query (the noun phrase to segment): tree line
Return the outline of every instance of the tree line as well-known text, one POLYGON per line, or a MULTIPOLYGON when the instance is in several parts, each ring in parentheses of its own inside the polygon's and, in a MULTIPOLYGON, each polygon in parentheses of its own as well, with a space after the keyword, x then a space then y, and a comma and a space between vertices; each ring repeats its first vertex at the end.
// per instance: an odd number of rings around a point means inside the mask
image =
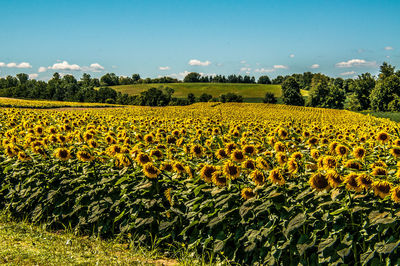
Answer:
MULTIPOLYGON (((179 81, 169 77, 162 77, 154 79, 142 79, 139 74, 134 74, 130 77, 117 76, 113 73, 108 73, 97 79, 85 73, 79 81, 74 76, 55 73, 48 82, 31 79, 24 72, 14 76, 8 76, 0 79, 0 96, 19 98, 83 102, 93 102, 128 105, 145 105, 158 106, 191 104, 195 102, 217 101, 222 102, 243 102, 243 97, 232 93, 228 93, 217 97, 204 93, 196 98, 193 93, 189 93, 187 98, 173 98, 174 89, 165 86, 154 87, 134 96, 118 92, 108 86, 139 83, 170 83, 179 81)), ((282 100, 284 104, 327 108, 346 109, 357 111, 362 110, 387 111, 400 111, 400 71, 395 71, 395 67, 385 62, 380 67, 380 74, 376 77, 367 72, 352 79, 333 78, 320 73, 313 73, 309 72, 284 76, 279 76, 272 80, 267 76, 262 76, 258 79, 257 84, 282 84, 282 100), (309 96, 304 98, 301 94, 301 89, 309 91, 309 96)), ((236 75, 222 76, 203 76, 198 73, 192 72, 185 77, 184 82, 218 82, 219 78, 223 82, 244 82, 255 83, 254 77, 236 75)), ((263 101, 267 103, 276 103, 278 99, 271 93, 267 93, 263 101)))
POLYGON ((283 103, 291 105, 319 107, 341 109, 346 109, 356 111, 364 110, 385 111, 400 111, 400 71, 395 72, 395 67, 385 62, 380 67, 380 72, 377 78, 369 73, 364 73, 353 79, 332 78, 322 74, 313 74, 308 86, 305 82, 298 81, 302 77, 297 74, 285 77, 282 83, 282 99, 283 103), (300 89, 309 89, 309 96, 305 99, 301 96, 300 89))

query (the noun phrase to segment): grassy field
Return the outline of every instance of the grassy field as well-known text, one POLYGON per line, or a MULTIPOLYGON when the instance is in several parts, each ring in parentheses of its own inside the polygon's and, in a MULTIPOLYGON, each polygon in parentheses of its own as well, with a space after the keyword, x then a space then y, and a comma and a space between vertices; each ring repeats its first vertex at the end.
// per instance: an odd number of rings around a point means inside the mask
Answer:
POLYGON ((367 114, 371 114, 369 115, 381 118, 386 118, 391 119, 391 120, 396 122, 400 122, 400 113, 398 112, 377 112, 363 111, 360 113, 367 114))
MULTIPOLYGON (((205 263, 203 255, 195 254, 185 248, 176 248, 171 251, 169 255, 177 259, 171 259, 167 258, 156 245, 151 249, 131 245, 128 243, 123 244, 116 239, 107 241, 95 237, 81 236, 75 235, 72 231, 66 230, 54 232, 48 230, 43 226, 33 225, 23 221, 16 221, 11 219, 3 213, 0 213, 0 265, 75 265, 79 264, 88 265, 162 265, 166 266, 179 265, 211 265, 211 263, 205 263)), ((226 265, 226 262, 219 262, 220 265, 226 265)))
MULTIPOLYGON (((175 91, 174 96, 180 98, 186 98, 189 93, 193 93, 197 97, 204 93, 211 94, 214 98, 229 92, 235 93, 243 96, 246 102, 262 102, 262 98, 264 98, 266 92, 272 92, 277 98, 281 97, 281 85, 248 84, 224 83, 169 83, 167 84, 138 84, 128 85, 112 86, 112 88, 122 93, 125 93, 131 95, 136 95, 143 91, 152 87, 167 86, 173 88, 175 91)), ((303 96, 307 96, 309 91, 302 91, 303 96)))

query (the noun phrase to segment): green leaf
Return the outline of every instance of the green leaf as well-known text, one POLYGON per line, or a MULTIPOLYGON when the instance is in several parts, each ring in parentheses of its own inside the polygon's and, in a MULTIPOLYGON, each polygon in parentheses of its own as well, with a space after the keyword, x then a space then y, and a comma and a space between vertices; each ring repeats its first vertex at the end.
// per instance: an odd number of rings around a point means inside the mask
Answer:
POLYGON ((306 215, 302 213, 300 213, 294 217, 289 223, 284 233, 286 237, 287 237, 290 232, 294 230, 303 225, 306 220, 306 215))

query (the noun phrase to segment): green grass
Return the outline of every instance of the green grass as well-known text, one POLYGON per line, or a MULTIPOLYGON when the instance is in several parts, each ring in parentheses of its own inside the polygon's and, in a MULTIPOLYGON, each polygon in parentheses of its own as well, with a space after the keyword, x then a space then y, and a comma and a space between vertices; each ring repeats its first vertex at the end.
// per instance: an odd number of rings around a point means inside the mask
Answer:
MULTIPOLYGON (((123 244, 116 239, 112 240, 104 240, 94 237, 82 236, 78 236, 69 230, 65 230, 54 232, 46 230, 45 226, 33 225, 23 221, 15 221, 3 213, 0 213, 0 264, 15 265, 75 265, 79 264, 88 265, 212 265, 205 262, 205 258, 212 259, 212 257, 205 254, 199 254, 184 247, 178 248, 174 247, 167 251, 168 255, 178 259, 167 259, 162 250, 155 245, 150 249, 137 246, 127 243, 123 244)), ((219 262, 213 261, 212 264, 226 265, 228 262, 219 262)))
MULTIPOLYGON (((181 98, 186 98, 189 93, 193 93, 197 97, 204 93, 210 94, 214 97, 218 97, 222 94, 230 93, 235 93, 244 97, 246 102, 262 102, 266 92, 272 92, 277 98, 281 97, 281 85, 248 84, 225 83, 169 83, 165 84, 140 84, 126 85, 112 86, 112 88, 122 93, 125 93, 131 95, 136 95, 143 91, 152 87, 167 86, 172 88, 175 90, 174 97, 181 98)), ((307 96, 309 91, 302 91, 303 96, 307 96)))
POLYGON ((400 122, 400 112, 379 112, 365 111, 360 112, 364 114, 369 114, 376 117, 381 118, 386 118, 391 119, 391 120, 396 122, 400 122))

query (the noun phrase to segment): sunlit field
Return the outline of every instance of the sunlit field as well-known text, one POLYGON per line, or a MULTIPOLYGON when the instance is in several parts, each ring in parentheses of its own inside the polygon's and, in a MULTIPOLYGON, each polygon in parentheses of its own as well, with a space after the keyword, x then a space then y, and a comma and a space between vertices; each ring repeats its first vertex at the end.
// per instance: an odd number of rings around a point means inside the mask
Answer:
POLYGON ((1 153, 0 158, 0 206, 15 217, 26 218, 33 223, 44 223, 53 228, 71 228, 84 234, 113 238, 149 246, 156 244, 163 249, 182 246, 207 255, 208 260, 218 259, 246 264, 259 263, 306 264, 315 263, 396 262, 398 255, 394 250, 400 242, 398 203, 400 199, 399 175, 400 139, 397 123, 349 111, 266 104, 241 104, 199 103, 183 107, 133 107, 112 109, 48 110, 2 108, 0 118, 1 153))

